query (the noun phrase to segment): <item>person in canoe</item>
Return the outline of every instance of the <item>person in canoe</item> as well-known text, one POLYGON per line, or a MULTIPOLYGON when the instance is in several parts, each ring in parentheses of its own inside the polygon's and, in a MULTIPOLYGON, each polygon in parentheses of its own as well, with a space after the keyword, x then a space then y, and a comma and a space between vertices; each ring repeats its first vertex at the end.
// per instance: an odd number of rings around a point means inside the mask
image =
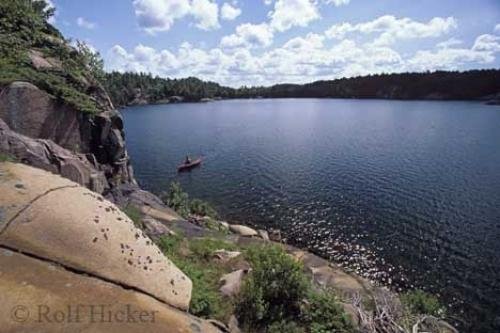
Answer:
POLYGON ((185 159, 182 164, 177 167, 179 168, 177 168, 179 172, 184 171, 188 171, 193 168, 198 166, 202 163, 202 159, 201 157, 196 159, 197 160, 193 160, 188 156, 190 155, 186 155, 185 159))

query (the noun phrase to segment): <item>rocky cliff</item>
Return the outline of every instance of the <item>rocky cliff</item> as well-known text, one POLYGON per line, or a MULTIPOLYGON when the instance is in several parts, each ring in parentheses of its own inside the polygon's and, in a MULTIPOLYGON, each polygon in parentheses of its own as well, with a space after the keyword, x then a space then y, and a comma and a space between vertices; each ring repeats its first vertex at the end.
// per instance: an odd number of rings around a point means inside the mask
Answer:
POLYGON ((169 331, 184 332, 219 332, 214 326, 183 311, 189 307, 192 285, 191 280, 178 269, 141 230, 135 227, 133 222, 111 202, 71 181, 44 171, 21 164, 0 163, 0 191, 1 195, 0 212, 0 290, 2 297, 0 308, 0 324, 3 332, 37 331, 42 332, 161 332, 169 331))
POLYGON ((105 192, 122 184, 135 184, 133 174, 125 144, 122 118, 116 110, 101 83, 103 77, 102 60, 84 44, 77 42, 76 45, 65 39, 60 32, 47 22, 50 12, 42 1, 26 1, 15 0, 0 3, 0 118, 5 122, 1 126, 3 135, 0 147, 0 153, 7 153, 26 163, 41 166, 34 161, 51 164, 47 169, 61 174, 100 193, 105 192), (23 144, 38 148, 31 151, 19 149, 23 144), (46 141, 30 142, 27 138, 46 141), (72 161, 77 159, 81 161, 73 165, 72 161), (72 153, 76 159, 68 158, 72 153), (7 135, 7 127, 12 132, 7 135), (12 133, 21 134, 22 138, 12 133), (40 144, 46 148, 41 149, 40 144))
MULTIPOLYGON (((53 147, 40 152, 29 151, 38 159, 46 159, 53 162, 64 160, 58 154, 61 150, 58 146, 80 156, 82 163, 89 164, 96 172, 89 175, 84 174, 78 166, 74 168, 73 172, 65 173, 63 167, 52 171, 62 172, 67 177, 100 193, 114 186, 124 183, 135 183, 133 173, 125 145, 122 119, 118 112, 112 109, 112 104, 108 102, 105 110, 97 114, 87 114, 58 101, 52 96, 31 83, 15 81, 2 89, 0 93, 0 117, 6 123, 1 127, 4 134, 1 147, 3 153, 8 153, 28 163, 33 163, 33 158, 25 159, 26 150, 12 148, 19 145, 19 139, 9 134, 9 141, 5 137, 8 125, 13 132, 35 139, 44 139, 47 145, 53 147), (101 174, 105 177, 97 176, 101 174)), ((107 96, 103 90, 100 94, 107 96)))

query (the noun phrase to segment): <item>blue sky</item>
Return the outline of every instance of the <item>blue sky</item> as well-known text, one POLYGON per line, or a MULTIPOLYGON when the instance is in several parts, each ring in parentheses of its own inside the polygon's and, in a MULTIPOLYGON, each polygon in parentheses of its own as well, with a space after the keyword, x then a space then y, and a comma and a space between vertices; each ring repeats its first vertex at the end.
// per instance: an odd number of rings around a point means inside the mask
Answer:
POLYGON ((247 85, 264 85, 286 82, 300 83, 318 80, 386 72, 419 71, 442 69, 500 68, 500 0, 268 0, 88 0, 84 1, 64 0, 51 0, 57 9, 54 24, 68 37, 85 41, 102 54, 108 70, 149 72, 165 77, 179 77, 194 76, 232 86, 247 85))

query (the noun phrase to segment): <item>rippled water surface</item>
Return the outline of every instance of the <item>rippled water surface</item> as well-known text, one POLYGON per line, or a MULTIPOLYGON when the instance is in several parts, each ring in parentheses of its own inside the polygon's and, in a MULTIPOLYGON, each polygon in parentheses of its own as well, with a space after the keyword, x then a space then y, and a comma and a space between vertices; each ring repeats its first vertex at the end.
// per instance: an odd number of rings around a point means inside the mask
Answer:
POLYGON ((278 99, 274 100, 237 100, 198 104, 177 104, 157 106, 131 107, 123 110, 128 147, 139 183, 156 194, 166 189, 171 181, 178 180, 191 195, 210 201, 226 219, 282 229, 290 241, 344 264, 348 268, 396 288, 424 287, 442 295, 442 299, 474 326, 473 332, 496 331, 500 324, 500 107, 471 102, 441 102, 354 100, 278 99), (204 155, 204 166, 189 173, 177 175, 176 166, 188 152, 194 156, 204 155))

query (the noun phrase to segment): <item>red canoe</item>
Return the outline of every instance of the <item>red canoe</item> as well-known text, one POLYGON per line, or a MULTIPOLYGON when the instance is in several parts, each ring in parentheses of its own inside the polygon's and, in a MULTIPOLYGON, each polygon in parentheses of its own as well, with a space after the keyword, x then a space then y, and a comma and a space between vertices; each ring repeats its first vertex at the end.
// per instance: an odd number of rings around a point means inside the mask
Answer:
POLYGON ((188 171, 198 166, 202 163, 202 159, 200 158, 199 158, 187 164, 186 163, 179 165, 177 169, 178 171, 179 172, 188 171))

